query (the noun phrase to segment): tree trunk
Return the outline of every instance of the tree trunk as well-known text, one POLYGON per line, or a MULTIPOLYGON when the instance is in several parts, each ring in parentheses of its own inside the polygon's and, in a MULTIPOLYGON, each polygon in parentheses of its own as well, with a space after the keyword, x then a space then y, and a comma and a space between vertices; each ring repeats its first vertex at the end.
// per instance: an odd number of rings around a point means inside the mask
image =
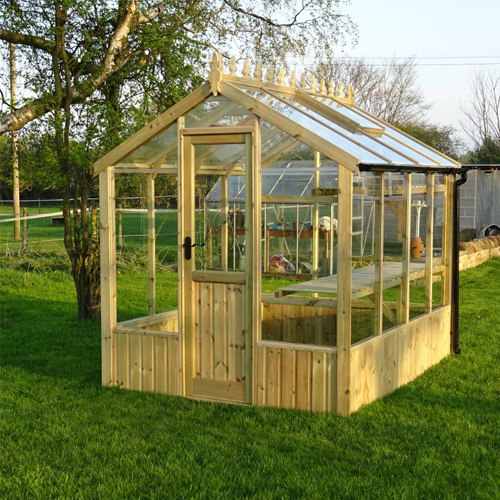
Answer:
MULTIPOLYGON (((78 206, 73 212, 73 221, 69 210, 64 210, 64 216, 70 218, 70 227, 73 231, 73 235, 70 234, 68 238, 71 242, 70 249, 66 248, 71 261, 72 275, 75 286, 77 297, 78 318, 84 320, 98 318, 100 299, 100 259, 98 235, 98 227, 96 211, 93 206, 90 211, 90 217, 82 217, 81 214, 87 211, 87 203, 86 198, 82 198, 80 202, 76 201, 74 206, 78 206), (82 238, 83 233, 89 235, 82 238)), ((65 223, 65 234, 68 226, 65 223)))
POLYGON ((65 29, 68 17, 67 6, 61 0, 55 0, 55 17, 57 29, 55 50, 52 55, 55 87, 59 99, 54 109, 56 145, 59 165, 64 183, 63 204, 64 232, 64 244, 72 265, 72 274, 76 289, 79 319, 91 319, 97 316, 100 295, 99 280, 99 266, 96 217, 94 212, 88 214, 88 200, 93 180, 91 165, 87 164, 87 159, 77 155, 72 159, 70 137, 72 116, 71 109, 74 93, 68 55, 65 48, 65 29), (66 95, 64 101, 62 97, 64 87, 66 95), (71 196, 73 200, 72 212, 70 206, 71 196))
MULTIPOLYGON (((20 241, 21 237, 20 218, 20 196, 19 173, 18 148, 18 142, 17 131, 12 131, 12 162, 13 184, 13 197, 14 227, 14 241, 20 241)), ((14 112, 16 104, 16 78, 15 55, 15 45, 12 43, 9 44, 10 68, 10 82, 11 104, 11 112, 14 112)))

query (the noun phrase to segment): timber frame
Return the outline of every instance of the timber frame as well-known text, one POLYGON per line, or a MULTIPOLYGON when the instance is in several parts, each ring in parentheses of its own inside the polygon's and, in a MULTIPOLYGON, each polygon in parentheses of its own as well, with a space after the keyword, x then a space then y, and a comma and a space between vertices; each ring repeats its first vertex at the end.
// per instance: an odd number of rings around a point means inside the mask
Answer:
POLYGON ((252 76, 246 60, 239 75, 234 57, 225 75, 221 57, 215 53, 207 82, 95 163, 100 189, 102 385, 244 404, 332 412, 345 415, 411 381, 450 353, 450 336, 454 295, 452 278, 455 180, 461 165, 356 106, 353 87, 292 73, 286 84, 284 71, 269 67, 265 76, 260 63, 252 76), (118 322, 115 178, 125 174, 144 176, 146 187, 148 278, 146 316, 118 322), (177 177, 177 233, 178 309, 161 312, 157 294, 155 181, 163 174, 177 177), (212 179, 202 207, 194 191, 200 178, 212 179), (421 217, 426 254, 418 250, 421 217), (286 186, 296 186, 303 182, 300 194, 286 192, 286 186), (223 221, 210 226, 212 213, 223 221), (195 248, 202 233, 204 248, 195 248))

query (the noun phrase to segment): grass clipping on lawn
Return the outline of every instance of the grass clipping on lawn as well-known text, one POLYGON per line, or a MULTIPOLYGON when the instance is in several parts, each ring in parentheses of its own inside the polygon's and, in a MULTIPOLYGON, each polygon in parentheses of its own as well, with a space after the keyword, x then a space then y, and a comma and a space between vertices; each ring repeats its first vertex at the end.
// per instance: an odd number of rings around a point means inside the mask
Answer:
MULTIPOLYGON (((100 335, 98 322, 80 322, 75 319, 75 298, 70 276, 64 271, 28 272, 21 269, 1 269, 0 278, 1 367, 0 372, 0 498, 90 498, 204 498, 208 499, 265 498, 381 498, 453 498, 489 499, 500 498, 500 259, 494 259, 478 268, 461 273, 461 306, 460 310, 461 356, 451 355, 415 381, 383 399, 369 405, 348 419, 333 415, 197 402, 183 398, 100 388, 100 335)), ((124 291, 135 282, 133 275, 123 282, 124 291)))

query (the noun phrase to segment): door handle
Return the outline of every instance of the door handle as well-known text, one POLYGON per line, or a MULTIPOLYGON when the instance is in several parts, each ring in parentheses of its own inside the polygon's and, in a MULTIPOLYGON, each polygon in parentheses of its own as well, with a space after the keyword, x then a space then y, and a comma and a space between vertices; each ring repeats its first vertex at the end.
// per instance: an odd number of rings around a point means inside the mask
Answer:
POLYGON ((182 245, 184 249, 184 256, 186 260, 191 260, 192 254, 192 248, 197 246, 201 247, 205 247, 205 243, 192 243, 192 240, 190 236, 186 236, 184 241, 183 245, 182 245))

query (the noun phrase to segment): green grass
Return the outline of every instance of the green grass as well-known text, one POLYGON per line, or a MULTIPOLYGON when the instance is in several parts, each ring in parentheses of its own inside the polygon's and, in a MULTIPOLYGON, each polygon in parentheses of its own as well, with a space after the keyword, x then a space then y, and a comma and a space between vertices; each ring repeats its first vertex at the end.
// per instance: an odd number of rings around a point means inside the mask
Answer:
MULTIPOLYGON (((183 398, 100 388, 100 336, 97 322, 80 322, 75 319, 75 297, 70 277, 64 271, 33 271, 5 268, 0 273, 1 324, 0 413, 0 498, 7 499, 221 498, 459 499, 500 499, 500 329, 498 321, 500 289, 500 258, 461 274, 461 356, 450 356, 409 385, 345 418, 333 415, 198 402, 183 398)), ((134 315, 142 306, 131 294, 125 312, 134 315)), ((132 272, 121 278, 124 291, 136 282, 132 272)))

